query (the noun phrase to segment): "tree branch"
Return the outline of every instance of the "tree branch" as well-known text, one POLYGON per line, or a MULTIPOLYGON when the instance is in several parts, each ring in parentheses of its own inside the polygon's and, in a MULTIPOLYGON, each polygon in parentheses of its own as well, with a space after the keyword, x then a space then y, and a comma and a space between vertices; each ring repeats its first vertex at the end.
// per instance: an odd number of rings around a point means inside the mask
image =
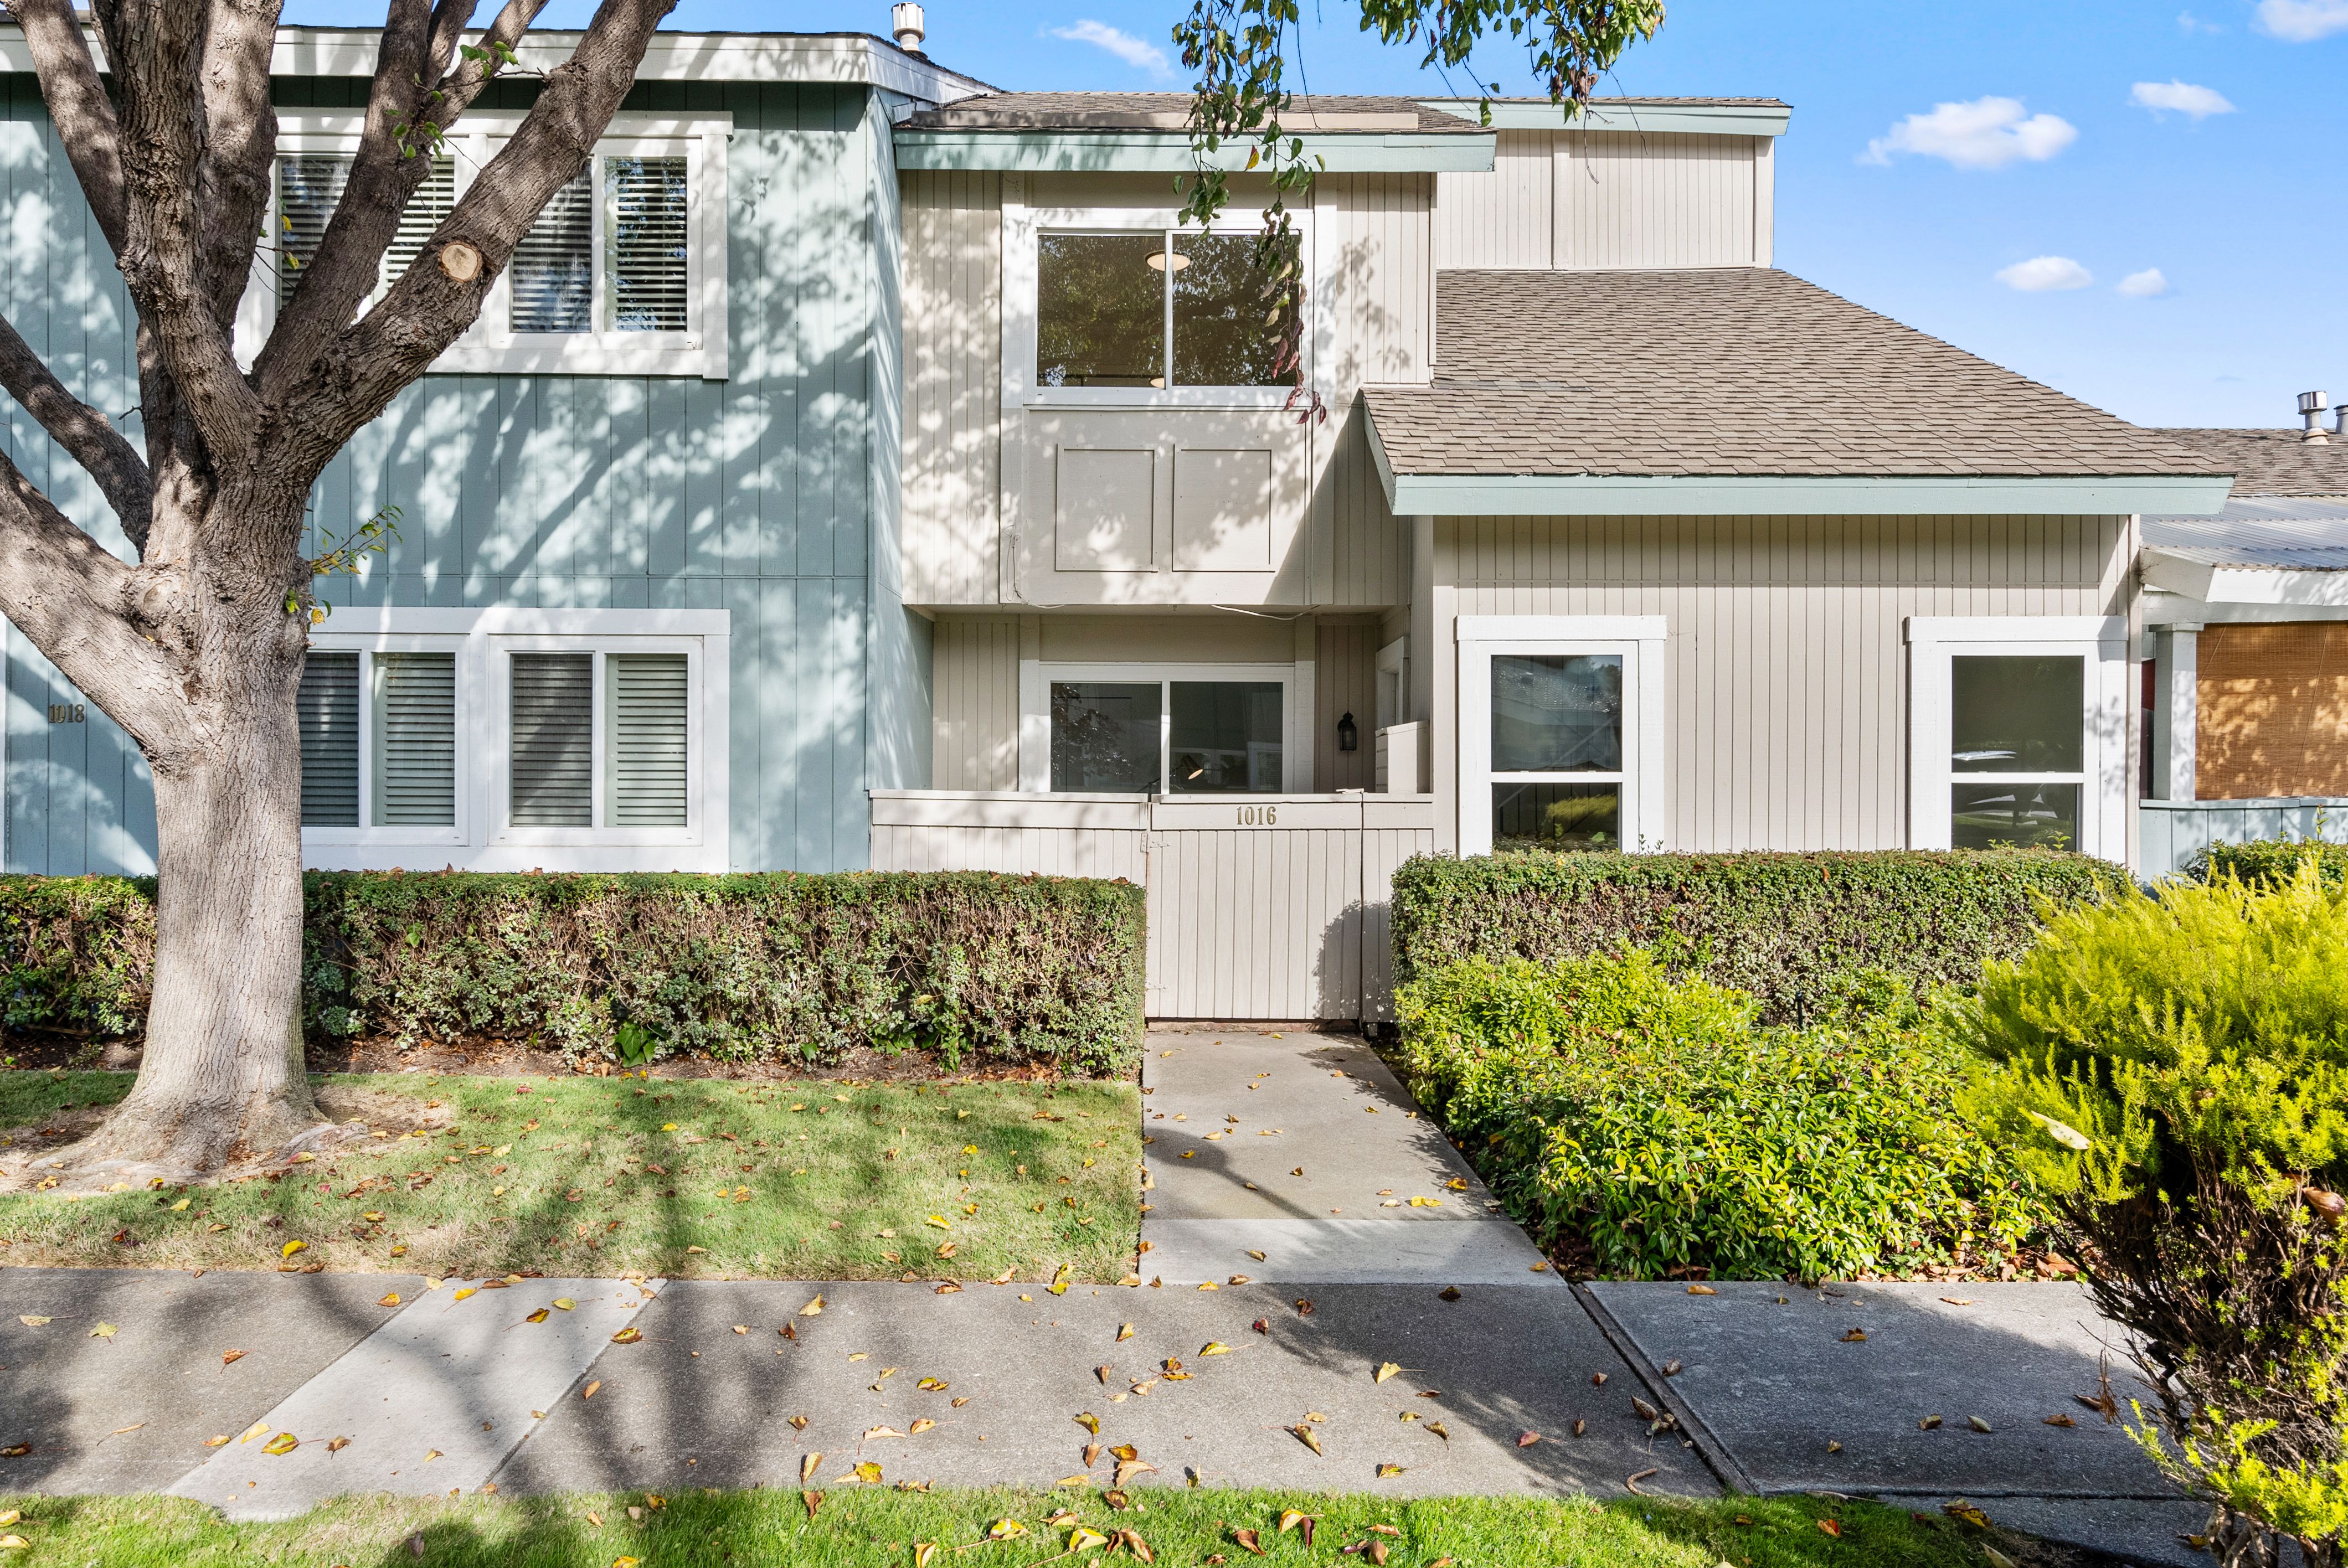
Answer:
POLYGON ((0 610, 63 674, 149 750, 164 736, 174 708, 170 671, 160 647, 138 630, 131 619, 143 574, 109 553, 67 518, 0 451, 0 610))
POLYGON ((270 98, 271 67, 281 6, 277 0, 212 0, 201 73, 204 133, 198 179, 202 292, 213 318, 232 335, 237 303, 250 281, 253 254, 266 223, 273 180, 277 120, 270 98))
MULTIPOLYGON (((185 0, 118 0, 114 24, 108 31, 120 106, 120 149, 127 198, 126 243, 119 249, 119 270, 214 463, 242 461, 252 455, 259 425, 259 404, 234 361, 229 323, 213 309, 202 251, 215 238, 202 222, 201 172, 207 161, 202 75, 209 8, 185 0)), ((258 62, 265 101, 266 56, 258 62)))
POLYGON ((285 305, 253 371, 264 398, 273 400, 345 330, 378 282, 383 255, 396 234, 401 216, 431 169, 432 155, 444 133, 478 97, 499 67, 501 48, 516 44, 548 0, 510 0, 477 46, 453 71, 449 68, 475 5, 472 0, 440 0, 427 10, 426 0, 396 0, 385 32, 360 147, 343 194, 294 299, 285 305))
POLYGON ((631 86, 653 32, 676 0, 603 0, 571 59, 549 74, 536 105, 502 149, 492 159, 425 246, 423 259, 460 240, 479 251, 483 265, 463 282, 424 259, 409 268, 381 303, 343 330, 279 392, 272 382, 269 395, 280 421, 271 459, 298 472, 324 461, 441 354, 478 316, 483 298, 551 197, 581 171, 631 86))
POLYGON ((152 487, 149 469, 127 438, 118 433, 104 413, 87 405, 67 391, 4 316, 0 314, 0 386, 35 418, 48 435, 95 478, 135 549, 144 552, 151 513, 152 487))
POLYGON ((108 242, 118 256, 124 247, 126 229, 124 179, 116 111, 102 85, 82 24, 75 16, 71 0, 5 0, 5 9, 22 27, 48 112, 88 204, 108 242))

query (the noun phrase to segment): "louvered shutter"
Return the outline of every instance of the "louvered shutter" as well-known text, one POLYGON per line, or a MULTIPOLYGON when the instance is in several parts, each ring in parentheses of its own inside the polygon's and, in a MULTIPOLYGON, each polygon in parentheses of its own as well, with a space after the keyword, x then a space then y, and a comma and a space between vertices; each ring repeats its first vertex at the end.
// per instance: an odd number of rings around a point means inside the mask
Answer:
POLYGON ((346 187, 353 160, 345 155, 303 154, 278 159, 278 222, 277 245, 279 292, 281 301, 291 301, 296 291, 302 275, 315 254, 327 224, 346 187))
POLYGON ((296 697, 302 765, 301 797, 303 825, 357 826, 359 822, 359 656, 356 652, 310 652, 296 697))
POLYGON ((592 826, 592 654, 516 654, 511 658, 510 821, 515 825, 592 826))
POLYGON ((455 818, 455 682, 453 653, 384 653, 375 656, 377 731, 373 815, 377 825, 453 825, 455 818))
POLYGON ((510 328, 516 333, 582 333, 592 331, 592 189, 585 170, 556 192, 514 251, 509 270, 511 303, 510 328))
POLYGON ((610 821, 613 826, 684 826, 687 821, 688 660, 685 654, 610 655, 607 670, 609 690, 610 821))
POLYGON ((415 192, 401 217, 396 236, 385 252, 379 284, 384 291, 398 281, 420 252, 426 241, 454 208, 454 159, 445 156, 433 159, 430 170, 415 192))
POLYGON ((607 286, 613 331, 685 333, 689 323, 689 264, 688 159, 683 157, 614 158, 605 160, 607 286))

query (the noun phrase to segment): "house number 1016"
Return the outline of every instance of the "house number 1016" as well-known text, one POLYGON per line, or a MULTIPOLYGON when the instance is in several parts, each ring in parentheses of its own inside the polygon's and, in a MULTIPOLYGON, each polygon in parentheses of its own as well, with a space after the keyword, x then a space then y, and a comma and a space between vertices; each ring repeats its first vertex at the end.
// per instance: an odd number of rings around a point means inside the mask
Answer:
POLYGON ((1278 807, 1270 805, 1255 806, 1241 805, 1237 808, 1237 825, 1242 826, 1276 825, 1278 807))

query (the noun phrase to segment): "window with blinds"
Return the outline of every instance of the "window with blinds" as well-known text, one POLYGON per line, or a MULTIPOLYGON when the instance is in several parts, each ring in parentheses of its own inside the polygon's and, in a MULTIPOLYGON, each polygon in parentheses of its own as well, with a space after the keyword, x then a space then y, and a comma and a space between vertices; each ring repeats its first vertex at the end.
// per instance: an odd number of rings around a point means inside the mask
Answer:
POLYGON ((516 825, 593 826, 593 653, 516 653, 511 656, 510 821, 516 825))
POLYGON ((287 302, 294 297, 303 274, 316 253, 326 227, 344 193, 353 161, 347 155, 304 154, 279 158, 277 167, 277 274, 280 299, 287 302))
POLYGON ((359 821, 359 656, 356 652, 312 652, 308 655, 296 702, 302 765, 301 819, 303 825, 356 826, 359 821))
POLYGON ((593 198, 588 172, 584 170, 551 198, 535 224, 516 247, 509 269, 510 294, 510 330, 517 333, 577 333, 593 331, 593 198))
POLYGON ((690 238, 688 159, 683 157, 613 158, 604 159, 607 297, 611 329, 623 332, 684 332, 688 330, 690 238))
POLYGON ((384 255, 378 289, 386 291, 404 274, 421 251, 425 243, 453 210, 455 195, 455 165, 452 158, 444 156, 433 158, 430 168, 402 214, 396 233, 384 255))
POLYGON ((456 748, 456 689, 454 655, 448 653, 381 653, 374 656, 376 733, 373 816, 376 825, 453 825, 455 821, 456 748))
POLYGON ((685 826, 688 820, 688 660, 681 654, 609 654, 607 665, 610 826, 685 826))

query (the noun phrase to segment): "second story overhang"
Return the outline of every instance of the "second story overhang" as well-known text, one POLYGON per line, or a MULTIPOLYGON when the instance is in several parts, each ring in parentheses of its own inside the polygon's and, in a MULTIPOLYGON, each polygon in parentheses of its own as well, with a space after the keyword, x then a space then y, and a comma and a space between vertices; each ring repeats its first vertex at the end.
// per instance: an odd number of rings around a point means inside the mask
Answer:
MULTIPOLYGON (((1187 172, 1200 166, 1189 130, 1190 98, 1173 93, 1012 93, 971 97, 906 117, 894 134, 900 169, 1083 172, 1187 172)), ((1283 138, 1294 137, 1318 169, 1330 173, 1473 173, 1494 168, 1494 132, 1457 115, 1398 97, 1321 97, 1301 99, 1278 120, 1283 138)), ((1235 172, 1245 169, 1259 145, 1252 136, 1227 139, 1205 157, 1209 165, 1235 172)))

